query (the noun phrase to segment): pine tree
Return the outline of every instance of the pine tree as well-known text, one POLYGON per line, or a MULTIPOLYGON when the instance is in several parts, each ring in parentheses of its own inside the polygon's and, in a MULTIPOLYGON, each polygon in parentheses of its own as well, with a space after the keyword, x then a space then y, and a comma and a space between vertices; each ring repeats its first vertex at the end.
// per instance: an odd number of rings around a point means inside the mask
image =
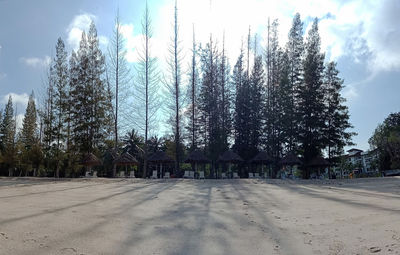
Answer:
POLYGON ((296 117, 295 113, 296 107, 294 103, 293 90, 290 80, 290 66, 289 61, 288 50, 280 53, 279 76, 279 84, 276 95, 279 106, 280 120, 278 124, 278 129, 281 130, 280 141, 282 144, 282 148, 286 153, 294 150, 294 137, 293 131, 296 125, 296 117))
POLYGON ((261 145, 262 124, 263 100, 263 88, 265 84, 262 56, 255 56, 254 64, 250 78, 250 114, 249 118, 250 124, 250 153, 254 156, 257 152, 261 145))
POLYGON ((34 167, 34 171, 33 175, 36 176, 36 170, 38 166, 37 162, 41 160, 41 156, 37 154, 39 150, 40 151, 38 142, 37 131, 37 113, 34 96, 34 93, 32 92, 29 98, 26 110, 25 116, 24 116, 22 128, 19 140, 23 148, 22 149, 23 160, 25 165, 28 165, 25 173, 27 174, 29 169, 34 167), (36 167, 35 169, 34 164, 36 167))
POLYGON ((3 111, 0 107, 0 157, 1 155, 1 153, 3 150, 4 149, 2 136, 3 134, 1 133, 2 131, 2 124, 3 116, 2 118, 3 112, 3 111))
POLYGON ((225 109, 229 104, 229 89, 227 77, 227 70, 226 59, 224 59, 224 54, 219 53, 211 35, 210 36, 210 40, 204 48, 200 47, 200 60, 201 66, 200 70, 201 76, 199 99, 198 105, 199 109, 198 119, 199 127, 199 144, 204 148, 207 155, 211 161, 211 175, 214 175, 216 170, 218 157, 226 148, 228 144, 224 141, 227 137, 228 133, 226 129, 230 125, 228 124, 229 116, 225 109))
POLYGON ((15 159, 16 153, 15 149, 16 125, 14 117, 14 111, 13 106, 12 99, 11 95, 10 95, 4 111, 4 115, 2 120, 0 132, 1 136, 1 143, 3 147, 2 153, 3 157, 3 162, 7 167, 9 172, 9 176, 13 176, 13 169, 15 165, 15 159))
POLYGON ((99 47, 99 40, 97 36, 97 30, 93 21, 92 20, 87 36, 88 52, 88 83, 90 90, 90 96, 91 100, 90 104, 91 108, 90 115, 90 137, 91 149, 98 149, 99 147, 104 145, 104 141, 107 137, 111 138, 113 123, 112 107, 108 97, 106 86, 106 81, 104 80, 105 66, 105 58, 99 47))
POLYGON ((56 164, 56 168, 55 177, 59 178, 59 174, 62 161, 63 153, 63 145, 65 141, 66 133, 66 129, 67 111, 68 103, 67 99, 68 73, 67 52, 65 50, 65 46, 63 41, 60 37, 57 42, 56 49, 56 56, 53 62, 54 82, 54 108, 53 106, 55 120, 54 125, 55 130, 54 130, 56 142, 55 154, 56 164))
POLYGON ((303 57, 304 53, 303 34, 303 24, 300 17, 300 13, 296 13, 295 17, 293 19, 292 26, 289 33, 288 42, 286 46, 288 58, 289 78, 289 86, 285 92, 289 97, 284 101, 286 105, 285 114, 287 119, 287 125, 285 125, 283 131, 287 138, 287 142, 286 151, 292 151, 297 149, 298 139, 297 133, 298 129, 297 110, 298 100, 297 100, 299 88, 303 81, 303 57))
POLYGON ((35 102, 34 97, 34 93, 32 92, 29 98, 23 122, 21 133, 21 140, 26 150, 31 150, 34 144, 37 140, 37 114, 35 102))
POLYGON ((263 139, 265 142, 266 151, 277 161, 282 155, 282 132, 281 121, 282 114, 281 103, 279 99, 280 81, 280 60, 282 52, 279 47, 278 36, 278 21, 274 20, 271 26, 268 25, 267 47, 266 60, 266 72, 267 78, 266 85, 264 119, 264 135, 263 139))
POLYGON ((253 155, 249 148, 250 144, 250 129, 251 131, 250 122, 250 94, 250 81, 246 70, 245 72, 243 61, 244 55, 242 50, 235 65, 233 70, 232 81, 234 84, 236 92, 235 97, 234 124, 234 136, 235 142, 233 148, 240 156, 246 160, 250 159, 253 155))
POLYGON ((72 117, 73 121, 72 125, 73 139, 77 151, 81 153, 95 152, 100 147, 104 145, 104 141, 107 136, 111 137, 113 124, 112 117, 111 105, 106 88, 104 78, 105 65, 104 64, 104 57, 99 47, 99 41, 97 35, 97 31, 92 21, 87 37, 85 32, 83 32, 78 52, 76 56, 75 67, 69 67, 74 73, 71 84, 71 92, 70 103, 73 104, 72 109, 72 117))
POLYGON ((72 164, 78 160, 75 160, 76 152, 74 147, 73 139, 74 131, 73 133, 74 124, 73 126, 74 120, 74 107, 76 103, 74 100, 75 98, 73 93, 78 83, 78 69, 79 71, 77 55, 75 51, 73 50, 69 59, 68 76, 67 98, 66 111, 66 121, 65 125, 66 127, 65 140, 66 144, 65 159, 66 160, 65 165, 67 170, 72 171, 76 165, 72 164))
POLYGON ((230 68, 227 57, 225 53, 225 35, 224 33, 223 38, 222 54, 221 59, 219 66, 219 81, 221 94, 220 99, 220 109, 219 111, 221 115, 221 124, 220 122, 221 130, 221 153, 229 149, 229 142, 232 131, 232 114, 231 110, 232 106, 232 99, 233 93, 231 85, 230 76, 230 68))
MULTIPOLYGON (((55 123, 54 109, 55 105, 54 103, 55 91, 54 87, 55 79, 55 74, 52 64, 49 68, 47 75, 47 85, 45 97, 44 108, 41 114, 43 121, 43 136, 44 150, 46 155, 46 159, 51 158, 51 146, 54 141, 55 137, 55 128, 54 121, 55 123)), ((46 160, 47 167, 49 162, 46 160)))
POLYGON ((324 135, 326 140, 325 142, 327 147, 327 154, 329 159, 339 156, 343 154, 343 148, 348 145, 352 145, 351 138, 356 133, 348 131, 353 127, 349 122, 349 115, 347 106, 344 104, 346 99, 342 97, 340 93, 343 88, 343 80, 338 77, 339 72, 336 68, 336 63, 330 62, 325 69, 323 78, 325 111, 324 115, 325 123, 324 135))
MULTIPOLYGON (((308 162, 314 157, 319 155, 324 147, 324 142, 323 131, 325 127, 324 116, 325 107, 324 104, 323 75, 324 67, 323 63, 324 59, 324 54, 320 53, 320 37, 318 31, 318 20, 315 19, 308 34, 305 50, 305 57, 303 62, 304 74, 304 81, 299 87, 298 94, 299 104, 298 108, 299 120, 299 138, 304 159, 304 162, 308 162)), ((305 176, 308 177, 309 172, 305 172, 305 176)))
POLYGON ((73 51, 70 61, 70 81, 71 91, 70 102, 72 105, 72 122, 73 141, 75 146, 75 150, 81 153, 89 152, 91 148, 89 131, 91 107, 90 100, 91 96, 90 85, 88 81, 88 58, 87 54, 88 48, 87 44, 86 33, 83 31, 79 48, 76 55, 73 51), (73 60, 74 66, 71 62, 73 60))

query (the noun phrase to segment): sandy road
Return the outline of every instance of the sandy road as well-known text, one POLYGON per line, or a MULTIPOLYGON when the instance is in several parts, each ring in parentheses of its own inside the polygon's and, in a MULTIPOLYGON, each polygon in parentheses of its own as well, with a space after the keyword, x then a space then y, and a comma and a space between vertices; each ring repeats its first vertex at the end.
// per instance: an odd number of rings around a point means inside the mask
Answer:
POLYGON ((133 180, 81 180, 57 181, 33 179, 17 179, 1 178, 0 183, 0 254, 400 254, 400 178, 386 178, 323 182, 299 181, 295 182, 250 180, 179 180, 157 181, 133 180))

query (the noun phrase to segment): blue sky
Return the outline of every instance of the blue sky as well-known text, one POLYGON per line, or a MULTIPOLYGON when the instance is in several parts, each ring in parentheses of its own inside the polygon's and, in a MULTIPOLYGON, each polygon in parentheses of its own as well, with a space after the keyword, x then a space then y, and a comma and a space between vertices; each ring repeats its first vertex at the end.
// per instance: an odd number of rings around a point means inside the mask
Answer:
MULTIPOLYGON (((206 1, 186 0, 178 2, 181 41, 184 52, 183 68, 187 67, 190 60, 189 50, 191 46, 192 24, 196 29, 196 37, 199 42, 206 43, 211 32, 216 40, 221 42, 223 32, 225 32, 227 50, 231 65, 236 61, 242 40, 247 34, 250 25, 252 33, 258 33, 259 51, 264 47, 268 18, 279 18, 279 36, 281 45, 285 44, 294 13, 299 12, 305 23, 305 31, 313 17, 320 17, 320 31, 322 39, 322 47, 328 59, 338 61, 338 68, 346 86, 343 92, 351 115, 351 121, 358 136, 354 137, 354 141, 360 149, 368 149, 368 139, 377 125, 390 113, 400 111, 400 16, 400 0, 348 0, 272 1, 252 0, 243 1, 227 0, 210 0, 206 1)), ((74 0, 64 1, 42 0, 29 1, 15 0, 0 0, 0 109, 3 107, 10 92, 18 106, 19 121, 24 113, 28 96, 33 89, 39 101, 48 64, 54 53, 54 47, 58 37, 63 37, 69 51, 76 47, 79 40, 81 31, 87 29, 91 18, 95 21, 103 50, 107 49, 108 41, 112 31, 115 13, 119 7, 124 36, 127 42, 127 60, 133 64, 137 58, 136 50, 140 41, 140 25, 145 2, 137 0, 114 1, 102 0, 74 0)), ((173 0, 154 0, 149 3, 154 28, 153 53, 158 57, 161 69, 165 66, 167 47, 172 27, 173 0)))

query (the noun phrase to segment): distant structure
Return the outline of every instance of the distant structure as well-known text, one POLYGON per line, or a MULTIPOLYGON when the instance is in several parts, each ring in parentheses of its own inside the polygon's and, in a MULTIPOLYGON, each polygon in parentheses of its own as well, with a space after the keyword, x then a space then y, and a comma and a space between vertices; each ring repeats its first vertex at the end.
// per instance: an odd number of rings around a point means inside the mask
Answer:
POLYGON ((373 166, 372 162, 378 159, 377 151, 376 150, 370 151, 364 151, 359 149, 353 148, 349 150, 348 149, 348 154, 344 155, 350 163, 355 166, 354 170, 358 170, 363 173, 373 172, 378 171, 377 166, 373 166))

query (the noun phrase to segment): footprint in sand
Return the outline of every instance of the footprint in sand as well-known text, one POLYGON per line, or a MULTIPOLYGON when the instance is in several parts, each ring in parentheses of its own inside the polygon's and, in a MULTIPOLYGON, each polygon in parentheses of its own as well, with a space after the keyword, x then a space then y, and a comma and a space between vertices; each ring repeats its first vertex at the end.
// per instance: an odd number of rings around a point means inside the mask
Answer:
POLYGON ((376 253, 381 252, 381 248, 377 247, 370 247, 369 250, 371 253, 376 253))
POLYGON ((77 254, 77 250, 74 248, 64 248, 60 249, 61 254, 65 255, 72 254, 77 254))
POLYGON ((27 238, 29 239, 24 239, 23 242, 26 243, 36 243, 37 241, 38 240, 31 238, 27 238))
POLYGON ((5 233, 1 232, 0 231, 0 236, 1 236, 5 239, 6 239, 7 241, 8 237, 5 233))

